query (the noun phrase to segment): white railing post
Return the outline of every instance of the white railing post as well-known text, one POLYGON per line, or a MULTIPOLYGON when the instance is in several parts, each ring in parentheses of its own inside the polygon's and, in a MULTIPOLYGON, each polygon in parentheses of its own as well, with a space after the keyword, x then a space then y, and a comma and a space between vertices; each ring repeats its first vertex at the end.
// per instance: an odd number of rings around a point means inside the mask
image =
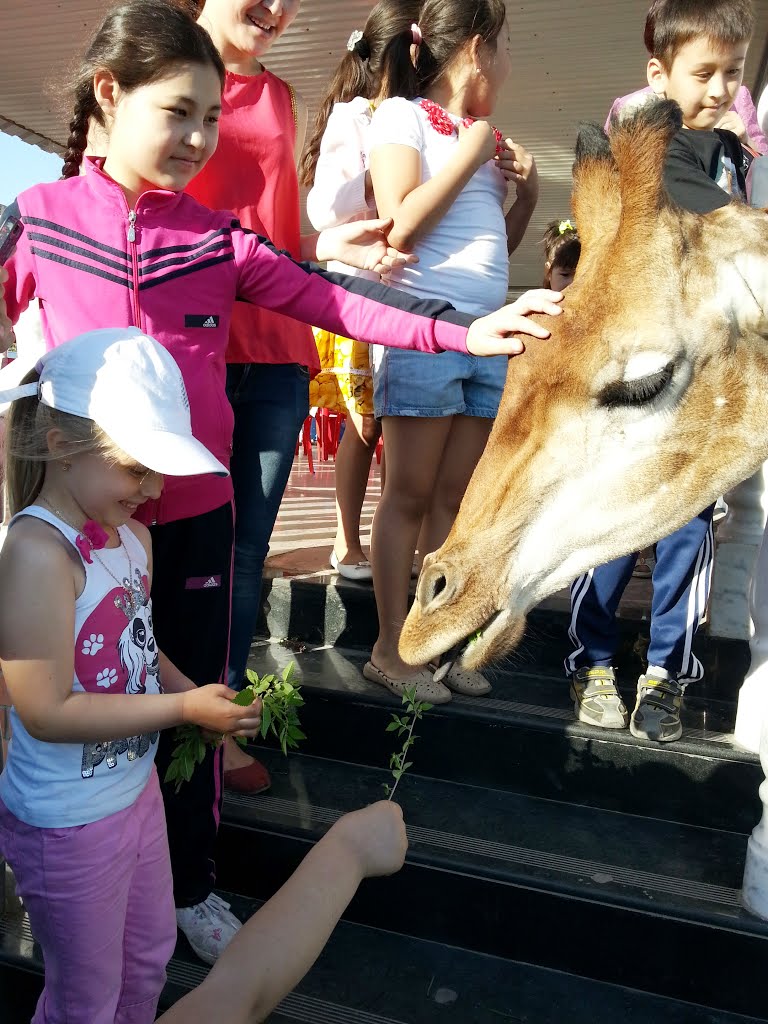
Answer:
POLYGON ((749 640, 752 635, 751 613, 749 592, 758 550, 761 543, 766 520, 765 499, 765 471, 763 467, 756 474, 736 486, 725 498, 731 512, 718 529, 716 555, 714 565, 709 620, 709 633, 715 636, 736 639, 749 640))
POLYGON ((756 560, 750 588, 750 611, 753 624, 753 634, 750 641, 751 659, 750 667, 739 694, 735 731, 735 738, 740 745, 754 752, 759 752, 763 724, 768 700, 768 530, 766 530, 756 560))
MULTIPOLYGON (((763 806, 763 816, 748 840, 742 895, 744 905, 751 912, 764 919, 768 919, 768 722, 766 722, 761 732, 760 752, 763 771, 766 777, 759 788, 759 793, 763 806)), ((763 549, 768 545, 764 544, 763 549)))

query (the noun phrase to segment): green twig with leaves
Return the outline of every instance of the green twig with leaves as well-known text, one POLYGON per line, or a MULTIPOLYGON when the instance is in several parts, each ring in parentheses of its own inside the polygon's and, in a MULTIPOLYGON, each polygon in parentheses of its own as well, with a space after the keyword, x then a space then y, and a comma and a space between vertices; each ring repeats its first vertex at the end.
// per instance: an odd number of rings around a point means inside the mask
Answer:
POLYGON ((412 762, 406 760, 408 752, 418 737, 414 733, 415 724, 422 717, 424 713, 432 708, 433 704, 417 701, 415 687, 404 688, 402 699, 402 703, 405 707, 405 713, 393 714, 386 730, 388 732, 396 732, 398 737, 406 737, 401 750, 392 754, 389 763, 390 770, 395 781, 393 786, 384 785, 388 800, 392 800, 402 775, 412 766, 412 762))
MULTIPOLYGON (((270 732, 278 742, 285 756, 289 749, 297 749, 299 741, 306 738, 300 727, 298 710, 304 703, 299 687, 291 682, 294 666, 291 661, 279 676, 270 674, 260 677, 252 670, 247 671, 248 684, 234 699, 234 703, 247 708, 257 699, 262 701, 260 735, 264 739, 270 732)), ((218 747, 224 738, 206 732, 195 725, 182 725, 175 730, 176 744, 165 777, 165 782, 175 782, 177 793, 183 783, 190 780, 196 767, 204 760, 208 747, 218 747)), ((243 746, 247 745, 245 737, 234 737, 243 746)))

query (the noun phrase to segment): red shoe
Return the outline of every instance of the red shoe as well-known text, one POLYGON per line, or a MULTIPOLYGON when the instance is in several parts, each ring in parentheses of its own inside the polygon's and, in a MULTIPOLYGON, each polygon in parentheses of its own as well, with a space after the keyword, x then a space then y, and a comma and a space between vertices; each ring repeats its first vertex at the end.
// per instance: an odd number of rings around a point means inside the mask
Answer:
POLYGON ((255 759, 250 765, 224 772, 224 788, 243 794, 255 795, 267 791, 271 785, 271 779, 267 767, 255 759))

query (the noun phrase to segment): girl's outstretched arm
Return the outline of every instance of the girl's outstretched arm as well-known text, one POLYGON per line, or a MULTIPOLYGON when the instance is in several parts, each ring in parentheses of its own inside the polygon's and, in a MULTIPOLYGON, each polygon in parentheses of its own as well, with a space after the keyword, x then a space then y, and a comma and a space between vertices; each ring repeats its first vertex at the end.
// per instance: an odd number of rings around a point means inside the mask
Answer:
POLYGON ((36 739, 49 742, 98 742, 138 735, 190 721, 216 732, 256 733, 260 709, 240 708, 232 703, 235 694, 225 686, 213 685, 175 693, 137 695, 73 692, 75 600, 83 584, 82 570, 68 550, 70 545, 47 524, 27 516, 11 528, 0 555, 0 660, 11 700, 27 731, 36 739))
POLYGON ((342 817, 313 848, 285 884, 238 932, 204 982, 159 1019, 159 1024, 249 1024, 261 1022, 298 983, 318 957, 363 878, 391 874, 402 866, 408 842, 399 805, 383 801, 342 817))

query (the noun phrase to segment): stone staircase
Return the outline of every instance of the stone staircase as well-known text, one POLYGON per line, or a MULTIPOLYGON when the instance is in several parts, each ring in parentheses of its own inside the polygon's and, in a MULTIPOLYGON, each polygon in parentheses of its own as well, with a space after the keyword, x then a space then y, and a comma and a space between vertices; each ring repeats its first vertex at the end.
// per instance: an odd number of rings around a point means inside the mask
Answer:
MULTIPOLYGON (((727 1024, 768 1019, 768 926, 741 909, 739 898, 747 836, 759 817, 760 762, 732 743, 735 697, 749 661, 746 644, 701 636, 696 649, 707 669, 706 681, 687 699, 682 740, 665 748, 635 740, 626 732, 599 732, 575 723, 560 665, 566 648, 566 616, 556 601, 534 613, 520 652, 493 674, 494 692, 486 699, 459 698, 428 713, 420 725, 412 769, 397 789, 410 832, 407 865, 396 877, 365 882, 316 967, 270 1019, 318 1024, 499 1024, 504 1021, 537 1024, 673 1024, 727 1024)), ((382 797, 394 738, 384 730, 397 703, 360 673, 376 629, 371 588, 317 575, 307 579, 275 579, 266 585, 262 638, 253 645, 251 666, 262 673, 295 661, 306 701, 301 720, 308 739, 288 760, 272 748, 259 750, 274 776, 271 792, 257 797, 227 796, 220 839, 218 884, 244 918, 273 892, 338 815, 382 797)), ((23 915, 10 894, 0 926, 0 1001, 3 1024, 28 1020, 40 980, 41 963, 23 915)), ((638 617, 623 618, 619 676, 628 703, 632 703, 646 626, 638 617)), ((198 982, 206 971, 180 940, 164 999, 167 1004, 198 982)))

